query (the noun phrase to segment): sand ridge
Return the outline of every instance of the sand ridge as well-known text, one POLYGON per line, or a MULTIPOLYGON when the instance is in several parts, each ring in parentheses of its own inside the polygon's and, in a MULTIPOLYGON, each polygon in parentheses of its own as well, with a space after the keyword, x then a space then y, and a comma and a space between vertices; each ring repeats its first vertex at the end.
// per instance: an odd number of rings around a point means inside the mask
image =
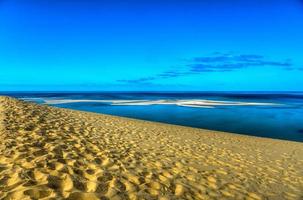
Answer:
POLYGON ((250 199, 303 199, 303 144, 301 143, 245 136, 144 121, 105 115, 55 108, 48 106, 25 102, 7 97, 0 97, 0 199, 84 199, 88 200, 101 199, 250 199))

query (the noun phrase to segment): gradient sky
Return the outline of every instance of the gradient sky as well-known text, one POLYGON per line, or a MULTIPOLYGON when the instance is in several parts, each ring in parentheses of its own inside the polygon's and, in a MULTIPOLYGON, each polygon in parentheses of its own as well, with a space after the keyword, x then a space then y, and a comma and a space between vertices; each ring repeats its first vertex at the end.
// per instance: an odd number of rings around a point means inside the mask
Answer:
POLYGON ((156 0, 152 1, 126 0, 122 1, 114 0, 103 1, 81 0, 72 1, 60 0, 0 0, 0 90, 121 90, 131 90, 236 91, 303 91, 303 1, 297 0, 199 0, 156 0))

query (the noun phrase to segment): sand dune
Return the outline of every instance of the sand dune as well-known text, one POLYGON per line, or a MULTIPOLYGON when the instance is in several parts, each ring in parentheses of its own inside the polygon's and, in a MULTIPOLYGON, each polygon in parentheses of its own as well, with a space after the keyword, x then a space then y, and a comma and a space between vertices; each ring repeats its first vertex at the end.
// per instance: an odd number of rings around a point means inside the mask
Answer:
POLYGON ((249 199, 253 200, 264 199, 303 199, 303 144, 301 143, 245 136, 137 120, 57 108, 25 102, 6 97, 0 97, 0 199, 84 199, 88 200, 101 199, 228 199, 249 199))

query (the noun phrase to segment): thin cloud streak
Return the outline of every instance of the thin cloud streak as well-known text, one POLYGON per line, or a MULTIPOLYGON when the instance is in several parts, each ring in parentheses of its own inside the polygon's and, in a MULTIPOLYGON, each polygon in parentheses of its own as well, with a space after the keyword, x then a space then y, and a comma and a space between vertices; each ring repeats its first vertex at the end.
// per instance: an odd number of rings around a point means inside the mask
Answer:
POLYGON ((302 68, 297 68, 292 65, 290 58, 282 61, 275 61, 266 59, 264 56, 255 54, 243 54, 237 55, 218 53, 214 53, 213 55, 209 56, 195 57, 186 61, 190 63, 183 66, 187 67, 182 71, 178 70, 170 70, 153 76, 136 79, 116 80, 119 82, 134 84, 145 83, 150 83, 155 80, 161 79, 174 78, 185 76, 194 75, 205 73, 218 72, 230 72, 235 71, 241 69, 255 67, 278 67, 285 70, 302 70, 302 68))

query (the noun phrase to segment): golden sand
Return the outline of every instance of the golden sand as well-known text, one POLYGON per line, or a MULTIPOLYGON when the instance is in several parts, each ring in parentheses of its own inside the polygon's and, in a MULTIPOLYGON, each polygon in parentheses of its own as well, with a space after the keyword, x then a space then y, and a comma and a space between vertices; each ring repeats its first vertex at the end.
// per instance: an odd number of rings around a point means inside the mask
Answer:
POLYGON ((97 114, 56 108, 21 101, 6 97, 0 97, 0 199, 84 199, 88 200, 103 199, 221 199, 303 199, 303 143, 285 141, 253 137, 184 127, 97 114))

